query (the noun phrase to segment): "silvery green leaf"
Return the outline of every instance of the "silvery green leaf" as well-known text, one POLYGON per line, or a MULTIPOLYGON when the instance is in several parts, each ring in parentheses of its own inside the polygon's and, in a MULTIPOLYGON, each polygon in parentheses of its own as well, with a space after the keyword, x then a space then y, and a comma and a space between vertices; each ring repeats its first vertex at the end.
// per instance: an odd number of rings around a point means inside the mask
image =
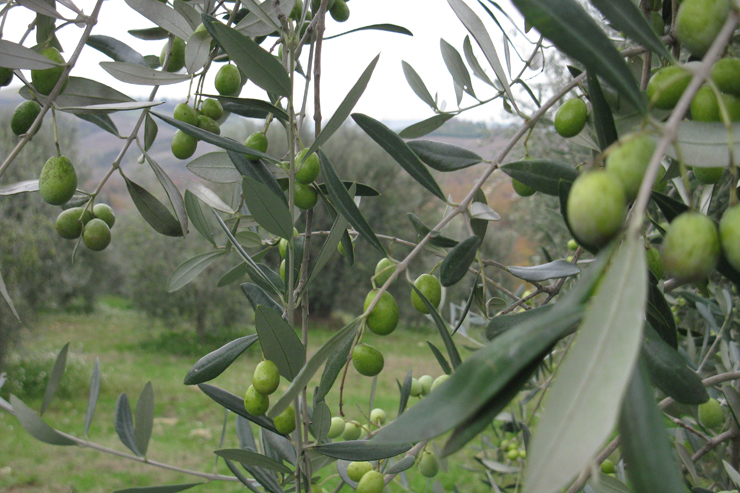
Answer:
POLYGON ((187 190, 209 206, 217 210, 230 214, 234 214, 237 212, 230 207, 214 192, 200 183, 188 180, 187 190))
POLYGON ((497 221, 501 219, 501 216, 497 213, 489 206, 482 202, 473 202, 470 207, 470 214, 471 218, 475 219, 479 219, 489 221, 497 221))

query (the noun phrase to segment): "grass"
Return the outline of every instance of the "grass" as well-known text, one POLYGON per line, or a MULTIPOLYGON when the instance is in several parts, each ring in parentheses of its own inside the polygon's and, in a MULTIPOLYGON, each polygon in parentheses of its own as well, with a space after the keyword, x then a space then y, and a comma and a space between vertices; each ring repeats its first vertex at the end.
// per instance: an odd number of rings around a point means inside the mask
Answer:
MULTIPOLYGON (((117 398, 123 392, 127 393, 133 410, 144 383, 151 380, 155 394, 155 421, 147 459, 199 471, 231 474, 221 461, 215 466, 214 449, 238 447, 233 415, 229 416, 224 443, 220 446, 224 411, 196 387, 184 386, 181 379, 198 357, 165 353, 151 342, 164 332, 161 324, 129 309, 125 301, 115 299, 98 306, 93 314, 41 314, 34 330, 14 356, 22 362, 38 361, 40 352, 48 355, 42 360, 50 372, 57 351, 71 340, 69 361, 74 363, 64 377, 72 381, 61 388, 44 418, 53 427, 76 436, 83 435, 88 396, 87 386, 95 359, 99 359, 102 372, 101 391, 89 437, 95 443, 127 453, 114 428, 114 412, 117 398)), ((6 492, 108 492, 131 487, 196 482, 198 478, 157 468, 90 449, 51 446, 34 440, 9 413, 0 411, 0 433, 3 437, 0 459, 0 490, 6 492)), ((368 338, 385 356, 386 365, 378 380, 375 407, 385 408, 391 420, 397 414, 399 396, 396 380, 402 381, 411 368, 416 376, 424 374, 436 376, 442 373, 424 341, 428 338, 442 346, 435 333, 422 334, 399 330, 389 336, 368 338)), ((454 485, 466 492, 490 491, 481 481, 480 467, 472 458, 476 451, 470 448, 453 456, 447 471, 435 477, 447 491, 453 491, 454 485)), ((344 411, 348 418, 367 423, 372 379, 361 376, 350 367, 344 389, 344 411)), ((225 372, 211 383, 239 395, 243 394, 250 382, 253 369, 262 357, 258 345, 254 345, 225 372)), ((407 471, 408 489, 397 480, 390 484, 386 491, 432 492, 432 483, 413 469, 407 471)), ((334 333, 317 327, 310 331, 309 355, 334 333)), ((33 409, 40 410, 43 391, 37 384, 24 395, 22 389, 18 392, 33 409)), ((317 472, 329 492, 337 483, 335 463, 317 472)), ((245 491, 240 483, 215 482, 208 486, 208 492, 245 491)), ((338 383, 326 399, 334 415, 338 415, 338 383)), ((9 382, 0 392, 7 399, 9 382)), ((309 388, 318 385, 319 373, 309 388)), ((288 387, 284 379, 278 393, 288 387)), ((341 491, 352 491, 347 485, 341 491)))

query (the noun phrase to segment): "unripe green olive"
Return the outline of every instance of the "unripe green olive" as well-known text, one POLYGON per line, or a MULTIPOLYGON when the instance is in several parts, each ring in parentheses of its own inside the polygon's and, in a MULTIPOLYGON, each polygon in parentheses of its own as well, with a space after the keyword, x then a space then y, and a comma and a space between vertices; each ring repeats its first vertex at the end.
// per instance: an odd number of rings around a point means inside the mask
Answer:
POLYGON ((653 75, 648 84, 647 89, 647 96, 655 108, 669 110, 673 109, 691 80, 692 76, 691 72, 679 66, 672 65, 659 70, 653 75))
POLYGON ((291 433, 296 429, 295 414, 292 405, 287 407, 284 411, 274 418, 273 422, 275 427, 278 432, 282 434, 287 435, 291 433))
POLYGON ((615 467, 614 462, 608 459, 605 459, 601 464, 600 468, 602 473, 607 474, 611 474, 615 472, 615 467))
POLYGON ((731 94, 740 98, 740 59, 736 58, 724 58, 717 61, 712 67, 710 75, 712 80, 722 92, 731 94))
POLYGON ((173 118, 180 121, 187 123, 191 125, 198 125, 198 117, 195 110, 190 106, 186 103, 178 103, 175 108, 173 114, 173 118))
POLYGON ((179 159, 189 159, 194 153, 197 148, 198 140, 197 138, 178 129, 173 136, 171 147, 172 154, 179 159))
POLYGON ((422 386, 420 382, 416 378, 412 378, 410 390, 410 396, 415 397, 417 397, 421 395, 422 391, 422 386))
POLYGON ((720 181, 724 171, 724 168, 720 167, 702 167, 694 166, 693 169, 693 173, 697 180, 702 183, 707 184, 715 184, 720 181))
POLYGON ((257 365, 254 371, 252 384, 256 391, 264 395, 269 395, 275 392, 279 386, 280 376, 277 365, 272 360, 264 360, 257 365))
POLYGON ((422 395, 425 396, 431 392, 431 390, 434 380, 430 375, 424 375, 419 378, 419 381, 422 386, 422 395))
MULTIPOLYGON (((380 335, 387 335, 393 332, 397 326, 399 318, 399 309, 395 300, 391 294, 386 291, 383 293, 367 319, 367 327, 373 332, 380 335)), ((366 311, 371 303, 376 297, 378 290, 372 290, 367 294, 364 304, 364 310, 366 311)))
MULTIPOLYGON (((415 280, 414 284, 419 291, 424 295, 434 308, 438 308, 441 301, 442 292, 441 288, 441 284, 439 280, 436 276, 429 274, 422 274, 415 280)), ((421 313, 429 315, 430 311, 415 290, 411 289, 411 302, 415 309, 421 313)))
POLYGON ((631 201, 635 199, 646 170, 656 147, 655 141, 649 135, 641 134, 639 135, 631 135, 621 140, 613 147, 606 160, 606 171, 618 177, 622 183, 627 200, 631 201))
POLYGON ((594 171, 580 175, 572 185, 567 202, 567 217, 572 230, 580 243, 595 247, 599 247, 605 244, 619 232, 626 216, 626 197, 621 180, 612 174, 605 172, 594 171))
POLYGON ((295 158, 296 171, 295 176, 296 181, 302 184, 307 185, 313 182, 318 176, 320 172, 320 162, 318 156, 314 153, 313 153, 305 159, 308 149, 304 149, 299 151, 295 158))
POLYGON ((533 195, 536 191, 535 189, 517 180, 512 178, 512 187, 519 196, 526 197, 533 195))
POLYGON ((368 471, 360 480, 357 487, 357 493, 381 493, 385 485, 383 474, 376 471, 368 471))
POLYGON ((358 344, 354 349, 352 357, 353 364, 356 370, 362 375, 371 377, 380 373, 384 366, 384 359, 382 353, 373 347, 365 344, 358 344))
POLYGON ((295 206, 303 210, 308 210, 314 207, 318 200, 318 195, 315 189, 310 185, 306 185, 296 182, 294 185, 294 202, 295 206))
POLYGON ((716 121, 720 121, 720 111, 716 96, 710 86, 706 85, 701 87, 693 97, 690 107, 691 116, 694 121, 711 122, 716 121))
POLYGON ((64 156, 53 156, 47 160, 42 169, 39 179, 39 191, 43 199, 48 203, 54 205, 62 205, 72 198, 77 188, 77 178, 76 171, 70 159, 64 156))
POLYGON ((370 416, 370 420, 372 423, 381 425, 385 423, 387 418, 387 414, 384 410, 379 408, 376 408, 371 411, 370 416))
MULTIPOLYGON (((64 66, 59 66, 46 69, 36 70, 31 70, 31 76, 32 82, 37 91, 44 95, 49 95, 59 80, 64 70, 64 66)), ((56 48, 52 47, 47 47, 40 52, 40 54, 54 62, 64 64, 65 60, 56 48)), ((63 92, 67 84, 66 80, 61 92, 63 92)))
POLYGON ((100 203, 93 206, 92 214, 97 218, 102 219, 111 228, 114 226, 116 219, 115 213, 111 207, 108 204, 100 203))
POLYGON ((204 115, 214 120, 218 120, 222 117, 224 112, 222 104, 216 99, 212 98, 208 98, 202 101, 201 110, 204 115))
POLYGON ((740 204, 728 209, 724 212, 719 225, 720 239, 723 252, 726 259, 735 270, 740 271, 740 204))
MULTIPOLYGON (((166 69, 167 72, 176 72, 182 69, 185 65, 185 57, 186 43, 181 38, 175 37, 173 41, 172 50, 166 69)), ((165 43, 160 54, 160 65, 164 66, 164 61, 166 56, 168 43, 165 43)))
POLYGON ((719 428, 725 423, 725 415, 719 402, 715 398, 710 398, 708 401, 698 406, 698 413, 699 421, 705 428, 719 428))
POLYGON ((684 212, 672 221, 663 242, 663 263, 666 273, 671 276, 683 281, 697 281, 705 278, 716 265, 720 254, 720 243, 717 228, 712 220, 703 214, 695 212, 684 212))
POLYGON ((343 418, 339 417, 332 417, 329 431, 327 435, 328 438, 333 439, 339 437, 344 432, 345 428, 345 422, 343 418))
POLYGON ((238 68, 236 66, 229 63, 221 67, 217 73, 215 79, 215 87, 219 94, 225 96, 236 96, 239 94, 241 87, 241 75, 238 68))
POLYGON ((261 416, 269 409, 269 400, 268 396, 261 394, 255 389, 253 385, 250 385, 245 393, 244 402, 245 408, 248 413, 254 416, 261 416))
POLYGON ((26 134, 41 111, 41 107, 38 102, 32 100, 21 102, 16 108, 11 119, 11 130, 16 135, 26 134))
POLYGON ((347 469, 347 475, 352 481, 359 482, 364 475, 369 472, 372 471, 373 467, 371 463, 367 461, 353 461, 348 464, 347 469))
POLYGON ((684 0, 679 7, 676 19, 676 35, 680 43, 691 52, 694 56, 699 58, 704 56, 729 16, 730 6, 728 0, 684 0))
POLYGON ((429 451, 424 451, 419 461, 418 467, 421 474, 426 477, 430 478, 436 476, 439 471, 439 464, 435 454, 429 451))
POLYGON ((111 234, 110 229, 106 223, 101 219, 95 218, 86 223, 83 229, 82 234, 83 242, 88 249, 95 251, 102 251, 111 243, 111 234))
MULTIPOLYGON (((260 152, 265 153, 268 147, 268 141, 267 137, 265 133, 260 131, 252 133, 245 141, 245 146, 260 152)), ((256 160, 260 159, 259 156, 246 154, 246 158, 252 160, 256 160)))
POLYGON ((346 440, 356 440, 360 437, 361 433, 361 427, 355 423, 351 422, 345 422, 344 429, 342 433, 342 437, 346 440))
POLYGON ((396 270, 396 265, 393 261, 388 258, 383 258, 376 264, 375 271, 375 284, 382 287, 396 270))
POLYGON ((586 122, 588 110, 585 102, 579 98, 575 98, 569 100, 562 105, 558 110, 555 117, 554 124, 556 132, 561 136, 567 138, 577 136, 583 129, 586 122))
POLYGON ((435 379, 431 387, 431 391, 433 391, 440 385, 450 377, 450 375, 444 374, 435 379))
POLYGON ((75 207, 63 211, 57 218, 55 224, 55 228, 60 237, 67 239, 74 239, 79 238, 82 233, 83 226, 93 218, 93 214, 87 209, 80 207, 75 207))

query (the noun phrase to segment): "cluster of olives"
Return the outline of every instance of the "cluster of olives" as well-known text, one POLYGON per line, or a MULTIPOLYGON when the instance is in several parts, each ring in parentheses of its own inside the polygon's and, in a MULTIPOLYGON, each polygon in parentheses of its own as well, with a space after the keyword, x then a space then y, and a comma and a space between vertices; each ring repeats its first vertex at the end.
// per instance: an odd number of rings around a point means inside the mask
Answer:
MULTIPOLYGON (((390 334, 396 329, 399 319, 399 308, 395 298, 386 290, 367 317, 366 326, 373 333, 383 336, 390 334)), ((382 353, 372 346, 365 344, 357 344, 354 349, 352 359, 355 369, 361 374, 367 376, 375 376, 383 370, 384 362, 382 353)), ((429 274, 421 274, 414 283, 417 288, 431 303, 435 308, 439 306, 441 299, 441 284, 436 276, 429 274)), ((395 271, 396 265, 391 259, 383 258, 377 263, 373 280, 373 284, 384 285, 395 271)), ((429 314, 428 308, 412 288, 411 293, 412 304, 420 313, 429 314)), ((363 310, 367 310, 378 294, 379 289, 372 289, 365 298, 363 310)))
POLYGON ((102 251, 111 243, 111 229, 115 223, 116 218, 113 209, 107 204, 100 203, 94 205, 91 210, 85 207, 75 207, 64 210, 56 219, 55 228, 60 237, 67 239, 76 239, 81 236, 86 247, 94 251, 102 251))
POLYGON ((511 461, 514 461, 518 459, 526 459, 526 451, 524 448, 520 447, 515 438, 510 439, 512 440, 502 440, 499 447, 500 450, 506 458, 511 461))
MULTIPOLYGON (((217 121, 223 116, 224 112, 222 105, 218 100, 211 98, 207 98, 200 102, 199 108, 190 107, 187 103, 180 103, 176 105, 172 116, 177 120, 193 125, 220 136, 220 127, 217 121)), ((197 147, 198 139, 190 134, 186 133, 181 130, 177 130, 172 138, 171 148, 173 155, 179 159, 186 159, 191 157, 194 153, 197 147)))
MULTIPOLYGON (((277 366, 272 360, 264 360, 255 367, 252 382, 245 393, 244 404, 246 411, 254 416, 260 416, 265 414, 269 407, 269 396, 277 390, 280 382, 280 374, 277 366)), ((282 434, 291 434, 296 428, 294 408, 290 406, 273 419, 275 429, 282 434)))

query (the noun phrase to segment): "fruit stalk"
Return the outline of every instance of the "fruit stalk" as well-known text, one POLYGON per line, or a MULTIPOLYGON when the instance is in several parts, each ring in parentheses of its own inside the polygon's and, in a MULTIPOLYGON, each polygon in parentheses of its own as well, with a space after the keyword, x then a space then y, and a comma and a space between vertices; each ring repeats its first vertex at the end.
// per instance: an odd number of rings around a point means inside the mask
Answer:
POLYGON ((85 21, 86 26, 78 44, 63 71, 56 85, 46 98, 46 101, 36 119, 29 129, 26 134, 17 144, 0 166, 0 178, 7 168, 35 133, 40 126, 46 113, 52 105, 54 101, 61 91, 70 72, 80 55, 91 33, 93 28, 97 23, 98 17, 104 0, 97 0, 90 16, 87 17, 85 21))

